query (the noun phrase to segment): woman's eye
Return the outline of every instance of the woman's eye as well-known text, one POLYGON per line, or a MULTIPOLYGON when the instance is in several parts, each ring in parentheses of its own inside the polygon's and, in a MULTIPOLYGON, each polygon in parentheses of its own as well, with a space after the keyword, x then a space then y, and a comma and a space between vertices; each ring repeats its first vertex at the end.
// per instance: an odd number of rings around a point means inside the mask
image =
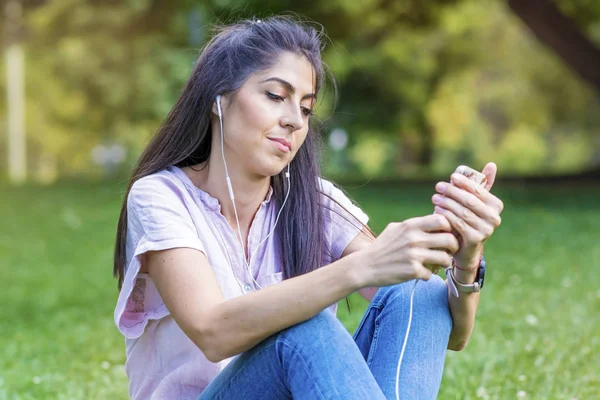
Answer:
MULTIPOLYGON (((285 100, 283 97, 267 91, 265 91, 265 93, 271 100, 281 102, 285 100)), ((303 115, 306 117, 310 117, 313 113, 312 109, 305 107, 301 107, 303 115)))
POLYGON ((270 92, 266 91, 266 95, 271 99, 277 101, 282 101, 284 100, 283 97, 280 96, 270 92))

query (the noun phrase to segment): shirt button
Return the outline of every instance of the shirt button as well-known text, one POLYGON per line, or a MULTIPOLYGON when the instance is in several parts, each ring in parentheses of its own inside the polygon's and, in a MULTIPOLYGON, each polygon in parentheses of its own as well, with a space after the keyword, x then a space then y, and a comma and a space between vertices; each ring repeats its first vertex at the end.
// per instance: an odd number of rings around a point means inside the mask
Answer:
POLYGON ((252 286, 249 284, 245 284, 244 287, 244 291, 247 292, 248 292, 252 290, 252 286))

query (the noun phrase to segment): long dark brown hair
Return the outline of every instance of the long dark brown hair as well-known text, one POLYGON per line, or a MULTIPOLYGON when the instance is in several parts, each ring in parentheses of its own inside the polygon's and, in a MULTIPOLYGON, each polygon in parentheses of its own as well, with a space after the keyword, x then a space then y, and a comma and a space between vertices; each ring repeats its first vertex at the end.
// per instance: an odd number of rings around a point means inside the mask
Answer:
MULTIPOLYGON (((316 80, 315 94, 321 89, 325 78, 329 77, 335 89, 335 81, 321 58, 323 31, 288 16, 274 16, 261 21, 247 20, 234 24, 217 28, 216 33, 203 49, 180 96, 164 122, 145 149, 133 170, 122 205, 117 230, 113 274, 118 280, 118 288, 122 286, 126 265, 127 211, 127 198, 134 181, 173 165, 180 167, 191 166, 207 161, 210 157, 211 143, 211 110, 217 94, 236 93, 252 73, 269 68, 284 51, 304 56, 312 65, 316 80)), ((290 175, 292 182, 289 198, 280 218, 284 223, 278 225, 277 232, 281 248, 283 274, 285 279, 307 273, 321 266, 326 251, 324 238, 320 188, 317 179, 320 175, 318 160, 319 124, 312 116, 307 137, 293 160, 290 175)), ((285 197, 283 172, 271 178, 274 199, 279 207, 285 197)))

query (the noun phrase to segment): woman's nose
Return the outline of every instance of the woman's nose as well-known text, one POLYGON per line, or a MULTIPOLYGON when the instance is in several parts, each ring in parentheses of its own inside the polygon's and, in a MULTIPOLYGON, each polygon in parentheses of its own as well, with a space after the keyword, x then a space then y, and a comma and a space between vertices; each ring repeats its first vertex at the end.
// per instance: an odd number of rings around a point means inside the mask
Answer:
POLYGON ((290 128, 294 131, 301 130, 304 126, 305 122, 303 118, 302 111, 300 107, 292 106, 294 107, 289 107, 286 111, 285 115, 281 118, 281 125, 286 128, 290 128))

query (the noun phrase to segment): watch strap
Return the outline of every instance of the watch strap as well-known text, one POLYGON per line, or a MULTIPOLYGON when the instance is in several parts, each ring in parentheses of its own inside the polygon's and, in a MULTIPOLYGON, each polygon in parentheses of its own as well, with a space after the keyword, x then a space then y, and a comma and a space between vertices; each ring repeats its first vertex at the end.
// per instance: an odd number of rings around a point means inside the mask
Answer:
POLYGON ((483 286, 485 275, 486 263, 485 259, 481 257, 479 266, 477 270, 477 274, 476 281, 471 284, 465 284, 458 281, 454 275, 453 267, 449 266, 445 269, 446 275, 448 278, 448 284, 451 292, 455 297, 459 297, 459 293, 470 293, 479 292, 483 286))
POLYGON ((468 293, 479 292, 481 288, 479 282, 475 282, 471 284, 463 284, 456 280, 452 267, 446 268, 446 275, 450 278, 449 282, 451 285, 451 289, 456 297, 458 297, 458 293, 468 293))

